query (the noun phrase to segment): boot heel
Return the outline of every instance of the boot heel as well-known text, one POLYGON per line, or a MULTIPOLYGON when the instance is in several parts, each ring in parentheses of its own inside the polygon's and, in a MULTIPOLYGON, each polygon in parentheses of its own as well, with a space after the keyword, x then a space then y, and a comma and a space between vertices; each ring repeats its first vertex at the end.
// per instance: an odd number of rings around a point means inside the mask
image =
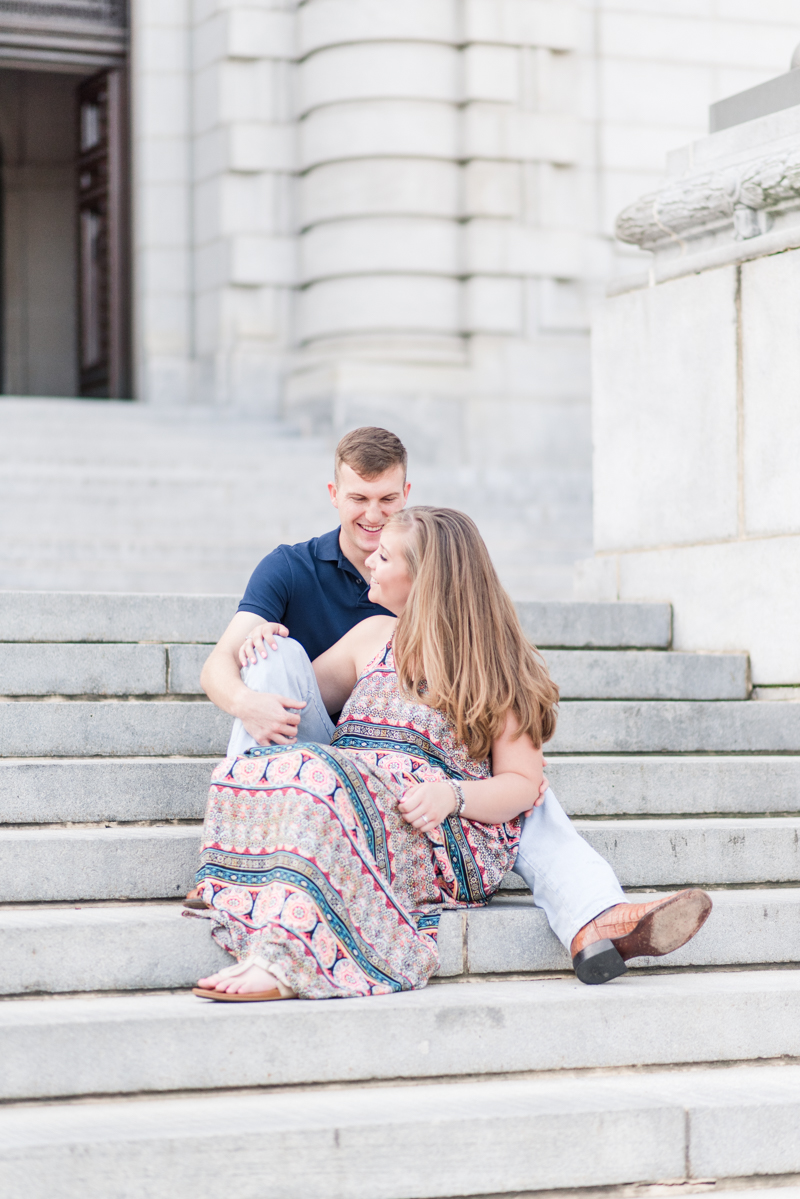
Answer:
POLYGON ((587 985, 599 985, 614 979, 626 972, 627 968, 623 959, 610 939, 603 939, 593 943, 576 954, 573 959, 573 965, 577 979, 587 985))

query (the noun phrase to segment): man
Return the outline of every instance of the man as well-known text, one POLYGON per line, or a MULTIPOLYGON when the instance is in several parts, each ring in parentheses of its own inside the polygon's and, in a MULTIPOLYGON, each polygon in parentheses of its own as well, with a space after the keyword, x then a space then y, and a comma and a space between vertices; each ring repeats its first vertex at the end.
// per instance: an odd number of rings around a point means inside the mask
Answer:
MULTIPOLYGON (((398 438, 388 430, 366 427, 345 435, 336 449, 334 481, 328 484, 331 501, 339 513, 340 528, 308 542, 277 548, 256 566, 238 611, 204 666, 200 682, 211 700, 235 718, 227 755, 234 756, 257 744, 290 744, 296 740, 329 743, 333 727, 320 702, 312 673, 298 665, 290 643, 275 639, 291 636, 313 660, 361 620, 375 614, 392 615, 368 599, 369 576, 365 560, 377 549, 382 529, 391 514, 404 507, 411 487, 406 478, 407 452, 398 438), (242 670, 237 653, 249 633, 266 622, 272 625, 271 652, 242 670)), ((625 971, 625 961, 638 955, 659 956, 683 945, 702 925, 712 904, 702 891, 690 891, 645 904, 629 904, 610 866, 576 832, 548 787, 525 819, 515 871, 522 876, 559 939, 570 950, 578 978, 589 984, 605 982, 625 971)))

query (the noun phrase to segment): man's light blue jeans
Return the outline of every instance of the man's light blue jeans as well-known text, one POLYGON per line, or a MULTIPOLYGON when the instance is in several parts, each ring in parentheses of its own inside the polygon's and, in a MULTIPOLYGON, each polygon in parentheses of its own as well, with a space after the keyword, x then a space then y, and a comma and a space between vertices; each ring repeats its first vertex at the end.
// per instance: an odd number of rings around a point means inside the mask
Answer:
MULTIPOLYGON (((514 872, 520 875, 531 890, 535 904, 543 909, 554 932, 568 950, 577 932, 601 912, 627 900, 611 867, 576 831, 549 788, 541 805, 525 818, 514 872)), ((325 709, 310 661, 304 649, 292 638, 277 638, 278 651, 269 650, 266 660, 259 655, 257 662, 242 669, 241 678, 253 691, 273 694, 305 702, 297 732, 298 741, 330 744, 334 726, 325 709)), ((258 744, 236 718, 226 753, 230 757, 240 755, 258 744)))

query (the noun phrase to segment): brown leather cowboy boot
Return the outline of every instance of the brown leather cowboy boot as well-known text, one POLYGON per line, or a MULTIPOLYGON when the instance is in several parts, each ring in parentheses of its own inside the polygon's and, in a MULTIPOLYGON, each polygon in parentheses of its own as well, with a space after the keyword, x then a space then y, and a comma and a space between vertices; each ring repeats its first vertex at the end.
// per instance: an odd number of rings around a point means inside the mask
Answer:
POLYGON ((571 950, 574 969, 579 980, 588 985, 601 984, 619 976, 626 971, 626 961, 637 956, 662 956, 679 948, 695 936, 706 920, 712 908, 711 898, 702 890, 694 888, 645 903, 620 903, 603 912, 581 929, 572 941, 571 950))

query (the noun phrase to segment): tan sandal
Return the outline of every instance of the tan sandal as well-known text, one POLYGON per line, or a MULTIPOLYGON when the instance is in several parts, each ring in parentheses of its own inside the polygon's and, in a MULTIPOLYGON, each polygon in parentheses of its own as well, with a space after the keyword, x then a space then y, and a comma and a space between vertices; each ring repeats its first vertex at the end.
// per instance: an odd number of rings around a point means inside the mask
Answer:
MULTIPOLYGON (((199 997, 222 1002, 247 1002, 268 1001, 295 998, 295 993, 279 981, 279 987, 268 991, 247 993, 231 993, 197 987, 192 988, 192 993, 199 997)), ((243 960, 236 965, 219 972, 228 978, 234 978, 246 972, 252 965, 256 965, 269 972, 271 967, 262 959, 256 956, 243 960)))
POLYGON ((187 893, 186 898, 182 906, 187 909, 192 910, 210 910, 211 905, 206 902, 201 898, 202 886, 196 886, 187 893))

